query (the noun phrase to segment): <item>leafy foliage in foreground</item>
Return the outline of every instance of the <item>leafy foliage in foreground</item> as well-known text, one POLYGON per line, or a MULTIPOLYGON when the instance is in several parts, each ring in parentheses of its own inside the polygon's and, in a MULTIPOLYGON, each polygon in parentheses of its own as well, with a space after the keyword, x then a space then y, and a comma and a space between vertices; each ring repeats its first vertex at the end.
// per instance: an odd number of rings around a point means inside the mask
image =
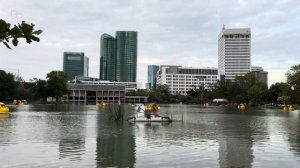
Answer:
POLYGON ((0 19, 0 42, 2 42, 7 48, 11 49, 9 43, 12 38, 12 44, 15 46, 17 46, 20 38, 24 38, 26 41, 26 42, 30 44, 33 41, 39 42, 41 40, 36 36, 39 35, 42 33, 42 30, 35 30, 34 27, 35 25, 31 23, 32 24, 27 23, 24 21, 21 22, 23 23, 20 23, 11 27, 11 24, 6 22, 5 20, 0 19))

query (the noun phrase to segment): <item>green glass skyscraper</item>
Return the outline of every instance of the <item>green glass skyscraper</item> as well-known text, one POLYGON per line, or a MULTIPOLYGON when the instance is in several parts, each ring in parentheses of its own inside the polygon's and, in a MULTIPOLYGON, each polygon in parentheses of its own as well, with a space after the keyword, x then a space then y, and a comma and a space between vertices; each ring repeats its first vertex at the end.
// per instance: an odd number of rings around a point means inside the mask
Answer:
POLYGON ((116 38, 113 37, 107 34, 103 34, 101 37, 100 66, 100 79, 105 80, 123 82, 136 82, 137 60, 137 32, 133 31, 116 31, 116 38))
POLYGON ((103 34, 101 37, 100 48, 101 48, 100 55, 100 79, 103 80, 116 81, 116 53, 115 38, 107 34, 103 34))
POLYGON ((67 74, 68 78, 68 80, 71 80, 75 78, 75 76, 88 76, 89 66, 89 58, 85 56, 83 52, 64 52, 63 65, 63 71, 67 74))
POLYGON ((136 82, 137 61, 137 32, 133 31, 117 31, 116 34, 116 42, 117 48, 116 61, 117 59, 116 66, 116 75, 117 81, 124 82, 136 82))

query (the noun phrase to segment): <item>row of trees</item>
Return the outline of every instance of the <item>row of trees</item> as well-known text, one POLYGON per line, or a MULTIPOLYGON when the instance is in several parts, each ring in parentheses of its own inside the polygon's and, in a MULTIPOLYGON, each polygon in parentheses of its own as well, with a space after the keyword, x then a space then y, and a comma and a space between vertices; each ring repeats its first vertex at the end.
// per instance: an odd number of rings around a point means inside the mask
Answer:
POLYGON ((181 94, 173 95, 171 94, 167 85, 158 85, 150 90, 149 91, 145 90, 141 90, 133 91, 128 92, 127 95, 136 96, 148 96, 148 100, 151 102, 164 103, 178 103, 178 102, 195 104, 196 103, 205 103, 210 101, 216 98, 225 98, 233 103, 250 102, 253 104, 261 104, 266 102, 267 88, 266 84, 257 81, 253 75, 249 73, 244 76, 239 77, 238 76, 234 82, 231 81, 219 82, 216 84, 209 87, 209 90, 202 85, 198 86, 194 86, 193 88, 188 91, 186 96, 180 95, 181 94))
POLYGON ((222 82, 220 81, 215 85, 212 86, 207 89, 203 86, 194 86, 194 88, 188 91, 186 96, 179 95, 172 95, 169 91, 167 85, 158 85, 150 90, 140 90, 128 92, 127 95, 138 96, 149 96, 148 100, 151 102, 164 103, 176 103, 180 102, 187 103, 205 103, 210 101, 216 98, 225 98, 232 103, 249 103, 254 105, 258 105, 268 103, 272 104, 283 103, 300 103, 300 64, 294 66, 288 71, 286 75, 287 79, 286 83, 282 82, 271 85, 269 89, 266 84, 259 81, 250 73, 249 73, 244 76, 238 76, 235 81, 226 81, 222 82))
POLYGON ((55 99, 59 101, 59 98, 68 92, 67 87, 67 76, 64 72, 60 71, 51 71, 51 72, 47 74, 46 80, 43 80, 35 78, 30 81, 32 82, 25 83, 16 81, 14 75, 10 73, 6 73, 5 71, 1 70, 0 71, 0 101, 11 101, 15 99, 25 99, 33 101, 37 100, 40 101, 46 101, 47 97, 57 98, 55 99))
MULTIPOLYGON (((164 103, 176 103, 180 102, 187 103, 205 103, 210 101, 215 98, 225 98, 232 103, 249 103, 254 105, 258 105, 268 103, 276 104, 277 103, 300 103, 300 64, 291 67, 291 69, 286 73, 287 83, 283 82, 274 84, 268 89, 266 84, 259 82, 250 72, 244 76, 236 77, 236 81, 229 81, 219 82, 215 85, 213 85, 208 89, 203 86, 194 86, 194 88, 188 91, 186 96, 180 95, 173 95, 171 94, 167 85, 158 85, 150 90, 141 90, 127 92, 127 95, 132 96, 148 96, 148 100, 151 102, 164 103)), ((65 73, 61 71, 53 71, 47 74, 47 80, 34 79, 29 83, 23 83, 15 82, 15 76, 0 69, 0 101, 18 99, 41 100, 45 101, 47 97, 52 97, 57 99, 68 92, 67 87, 67 77, 65 73)))

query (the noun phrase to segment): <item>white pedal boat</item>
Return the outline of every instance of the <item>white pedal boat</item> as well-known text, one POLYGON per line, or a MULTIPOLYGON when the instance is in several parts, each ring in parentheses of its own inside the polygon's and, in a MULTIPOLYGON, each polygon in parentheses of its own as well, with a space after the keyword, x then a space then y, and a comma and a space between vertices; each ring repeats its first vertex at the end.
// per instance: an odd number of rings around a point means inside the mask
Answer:
POLYGON ((169 117, 150 114, 145 114, 145 106, 143 105, 138 105, 134 115, 133 115, 129 117, 128 117, 127 121, 132 122, 170 122, 172 121, 169 117))

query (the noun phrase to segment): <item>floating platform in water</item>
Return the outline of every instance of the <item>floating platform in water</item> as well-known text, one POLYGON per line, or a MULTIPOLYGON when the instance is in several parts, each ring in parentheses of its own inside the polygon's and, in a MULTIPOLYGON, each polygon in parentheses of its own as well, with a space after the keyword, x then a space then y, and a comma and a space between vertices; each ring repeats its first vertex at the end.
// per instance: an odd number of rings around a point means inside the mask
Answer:
POLYGON ((141 116, 132 116, 128 117, 127 121, 132 122, 169 122, 173 121, 168 117, 158 116, 151 115, 151 117, 141 116))
POLYGON ((147 108, 146 109, 145 105, 141 104, 136 106, 135 114, 129 117, 128 117, 127 121, 132 122, 170 122, 172 121, 169 117, 165 116, 160 116, 159 113, 159 109, 156 108, 160 106, 157 106, 152 104, 147 106, 147 108), (155 109, 157 110, 152 110, 155 109))

